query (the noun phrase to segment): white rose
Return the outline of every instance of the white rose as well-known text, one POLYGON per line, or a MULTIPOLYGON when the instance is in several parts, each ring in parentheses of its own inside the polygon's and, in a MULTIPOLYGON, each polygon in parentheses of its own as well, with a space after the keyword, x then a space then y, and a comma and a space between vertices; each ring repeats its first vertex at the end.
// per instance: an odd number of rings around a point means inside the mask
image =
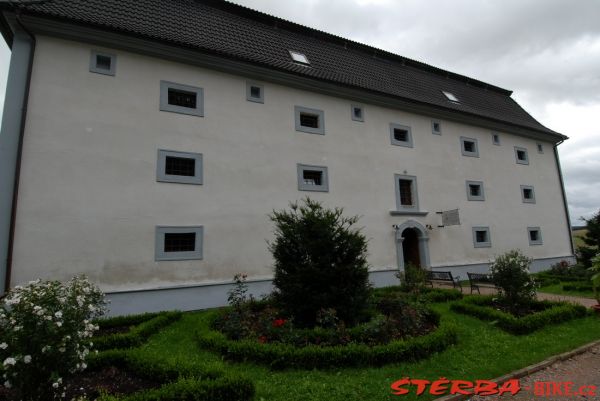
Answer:
POLYGON ((32 358, 30 355, 25 355, 23 359, 23 360, 25 364, 29 364, 31 362, 32 358))
POLYGON ((6 349, 8 347, 7 343, 3 342, 4 343, 0 343, 0 349, 6 349))
POLYGON ((8 358, 6 358, 3 363, 4 366, 13 365, 17 364, 16 363, 16 360, 14 358, 10 357, 8 358))
POLYGON ((4 383, 4 387, 7 388, 11 388, 12 386, 10 382, 9 381, 5 381, 4 383))
POLYGON ((62 317, 62 313, 61 311, 57 311, 55 314, 56 319, 57 318, 61 318, 62 317))

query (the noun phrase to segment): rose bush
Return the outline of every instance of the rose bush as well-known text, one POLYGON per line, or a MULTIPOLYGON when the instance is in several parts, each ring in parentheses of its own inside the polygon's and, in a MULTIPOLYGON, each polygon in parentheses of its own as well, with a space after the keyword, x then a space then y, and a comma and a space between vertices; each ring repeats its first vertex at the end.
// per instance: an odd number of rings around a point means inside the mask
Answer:
POLYGON ((0 304, 0 371, 2 375, 4 387, 14 388, 15 395, 20 400, 32 401, 56 399, 61 399, 64 376, 86 369, 85 360, 93 344, 90 339, 98 328, 91 320, 104 314, 104 294, 84 277, 76 277, 65 283, 54 281, 34 281, 24 286, 17 286, 9 292, 0 304))

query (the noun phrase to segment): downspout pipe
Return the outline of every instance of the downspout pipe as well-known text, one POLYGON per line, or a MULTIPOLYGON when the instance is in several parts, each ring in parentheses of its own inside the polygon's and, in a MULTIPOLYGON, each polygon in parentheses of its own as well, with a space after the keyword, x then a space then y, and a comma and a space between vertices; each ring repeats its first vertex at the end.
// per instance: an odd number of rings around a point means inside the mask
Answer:
POLYGON ((16 10, 16 24, 11 48, 12 52, 11 56, 2 123, 0 133, 0 296, 4 295, 10 288, 13 250, 15 229, 21 160, 33 63, 33 57, 36 43, 34 35, 24 26, 19 16, 19 10, 16 10))
POLYGON ((558 152, 558 146, 564 142, 564 140, 559 141, 561 142, 556 143, 553 147, 554 154, 557 167, 558 171, 558 175, 560 183, 563 203, 569 234, 571 253, 574 257, 576 255, 575 250, 574 242, 572 233, 572 229, 569 210, 567 200, 562 171, 560 160, 558 152))

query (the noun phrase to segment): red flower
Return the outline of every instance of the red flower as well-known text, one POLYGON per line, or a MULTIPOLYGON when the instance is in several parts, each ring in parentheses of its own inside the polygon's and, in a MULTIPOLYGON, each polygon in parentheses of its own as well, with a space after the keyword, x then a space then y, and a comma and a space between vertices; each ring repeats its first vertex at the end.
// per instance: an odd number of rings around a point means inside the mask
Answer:
POLYGON ((286 323, 286 320, 284 319, 275 319, 272 324, 273 327, 280 327, 286 323))
POLYGON ((258 339, 258 341, 262 344, 266 343, 267 341, 267 337, 263 335, 264 336, 260 336, 258 339))

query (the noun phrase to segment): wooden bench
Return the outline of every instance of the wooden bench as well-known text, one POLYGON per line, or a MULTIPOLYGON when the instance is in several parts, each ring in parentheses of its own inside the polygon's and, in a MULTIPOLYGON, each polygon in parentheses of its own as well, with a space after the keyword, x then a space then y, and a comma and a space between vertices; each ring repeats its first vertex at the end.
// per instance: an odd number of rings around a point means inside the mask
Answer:
POLYGON ((453 288, 459 288, 462 293, 462 286, 459 280, 459 276, 455 279, 450 271, 435 271, 427 270, 427 281, 433 288, 433 284, 435 283, 443 285, 452 285, 453 288))
POLYGON ((487 288, 491 288, 497 290, 499 289, 493 282, 490 274, 475 273, 467 273, 470 285, 471 295, 475 289, 480 295, 480 288, 482 287, 487 288))

